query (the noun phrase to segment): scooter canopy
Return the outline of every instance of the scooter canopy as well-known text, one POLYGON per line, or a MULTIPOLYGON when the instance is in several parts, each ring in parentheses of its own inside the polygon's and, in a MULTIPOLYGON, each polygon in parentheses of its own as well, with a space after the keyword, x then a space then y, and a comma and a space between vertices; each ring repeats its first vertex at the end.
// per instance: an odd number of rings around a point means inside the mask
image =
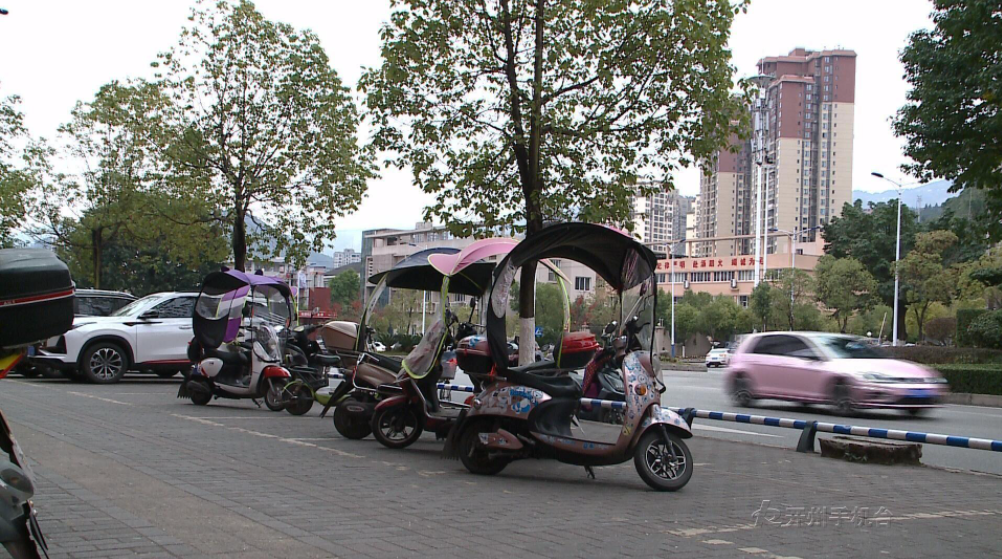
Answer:
POLYGON ((657 264, 656 255, 647 247, 622 232, 606 226, 582 223, 563 223, 549 226, 518 244, 495 269, 487 316, 487 334, 492 357, 499 372, 507 371, 506 330, 506 315, 509 308, 510 291, 517 270, 528 263, 545 259, 567 259, 583 264, 597 273, 622 297, 625 291, 640 287, 638 297, 655 297, 656 287, 652 284, 657 264))
POLYGON ((287 284, 276 278, 233 270, 209 273, 204 279, 195 307, 193 318, 193 332, 196 339, 204 348, 216 348, 237 338, 246 307, 252 319, 262 320, 275 326, 289 327, 292 315, 291 300, 291 290, 287 284))
POLYGON ((441 291, 444 277, 450 277, 449 292, 478 296, 483 294, 490 286, 494 262, 472 262, 453 274, 443 272, 432 265, 430 258, 439 255, 456 255, 460 253, 460 249, 449 247, 437 247, 419 251, 407 257, 389 270, 371 275, 368 282, 378 285, 382 280, 389 288, 435 291, 441 291))

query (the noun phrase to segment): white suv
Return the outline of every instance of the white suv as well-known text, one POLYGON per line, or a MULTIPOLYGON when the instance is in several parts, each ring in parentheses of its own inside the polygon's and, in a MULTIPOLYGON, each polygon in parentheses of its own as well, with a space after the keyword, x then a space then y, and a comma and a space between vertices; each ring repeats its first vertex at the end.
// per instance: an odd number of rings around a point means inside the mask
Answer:
POLYGON ((127 371, 152 371, 163 377, 170 377, 190 365, 187 356, 188 345, 192 338, 192 315, 197 293, 158 293, 137 300, 106 317, 76 317, 72 327, 64 335, 47 340, 30 359, 37 364, 48 366, 95 383, 117 383, 127 371))

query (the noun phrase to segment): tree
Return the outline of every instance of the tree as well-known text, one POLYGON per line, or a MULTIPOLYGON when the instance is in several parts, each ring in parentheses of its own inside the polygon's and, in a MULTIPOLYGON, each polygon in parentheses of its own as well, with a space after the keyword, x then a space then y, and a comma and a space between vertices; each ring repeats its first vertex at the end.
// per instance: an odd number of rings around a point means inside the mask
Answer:
MULTIPOLYGON (((698 333, 699 318, 699 311, 690 305, 677 303, 675 307, 675 338, 676 344, 685 344, 690 338, 698 333)), ((667 323, 669 328, 671 323, 667 323)))
MULTIPOLYGON (((65 142, 63 150, 80 168, 69 174, 57 173, 46 165, 41 182, 31 193, 29 207, 35 225, 29 230, 33 236, 50 243, 64 256, 74 261, 78 279, 83 279, 96 288, 107 287, 103 272, 106 262, 103 252, 116 243, 127 251, 144 247, 156 247, 151 254, 194 270, 205 260, 218 262, 218 228, 213 229, 205 203, 195 198, 174 196, 173 190, 181 182, 164 174, 147 141, 135 124, 139 120, 156 120, 169 102, 150 87, 136 88, 113 82, 102 87, 90 103, 77 103, 68 122, 58 129, 65 142)), ((56 152, 50 148, 49 157, 56 152)))
MULTIPOLYGON (((727 144, 732 132, 747 130, 746 95, 733 95, 733 73, 727 43, 732 18, 747 4, 742 0, 581 2, 576 0, 393 0, 394 15, 383 29, 383 66, 367 71, 359 82, 375 126, 373 146, 390 154, 386 164, 413 169, 415 183, 438 200, 426 210, 426 218, 442 220, 457 235, 512 227, 532 236, 548 221, 574 219, 598 223, 627 222, 633 193, 672 187, 672 171, 710 157, 727 144)), ((520 334, 527 338, 534 329, 532 298, 535 263, 521 268, 520 334)), ((528 349, 519 355, 523 363, 532 358, 528 349)), ((742 81, 739 88, 747 94, 749 85, 742 81)))
POLYGON ((359 299, 361 287, 361 279, 359 273, 353 270, 349 269, 334 276, 329 282, 329 286, 332 303, 340 305, 342 309, 347 309, 351 307, 352 303, 359 299))
POLYGON ((849 320, 855 312, 872 308, 873 296, 877 288, 877 283, 873 276, 866 270, 861 262, 853 258, 836 258, 830 255, 824 255, 819 260, 815 268, 816 298, 830 310, 839 327, 841 333, 845 333, 849 320))
POLYGON ((15 238, 15 231, 23 227, 29 193, 41 183, 39 175, 47 167, 49 151, 44 144, 37 142, 30 137, 23 121, 23 115, 18 107, 21 101, 19 96, 0 97, 0 248, 13 245, 15 238), (16 152, 22 152, 22 157, 16 157, 16 152))
POLYGON ((771 317, 775 324, 788 323, 790 330, 817 329, 808 327, 797 320, 798 316, 805 318, 812 324, 818 323, 814 318, 819 312, 811 313, 810 308, 817 312, 816 303, 812 295, 812 278, 808 273, 802 270, 797 270, 792 274, 787 271, 782 275, 779 285, 772 290, 771 317))
POLYGON ((911 85, 906 105, 900 109, 894 122, 895 134, 906 139, 905 154, 915 162, 905 166, 906 171, 923 180, 941 177, 954 181, 951 190, 974 188, 985 190, 995 216, 1002 212, 1002 150, 998 147, 1002 134, 1002 92, 999 88, 1000 49, 999 44, 1002 28, 998 0, 935 0, 932 16, 935 28, 915 31, 901 54, 906 78, 911 85))
POLYGON ((292 262, 302 263, 310 250, 319 250, 335 236, 334 219, 356 209, 372 173, 370 155, 356 143, 357 111, 314 33, 265 19, 248 0, 236 2, 198 3, 176 47, 158 55, 156 86, 174 102, 162 121, 147 123, 151 137, 171 137, 173 141, 160 143, 162 157, 169 161, 173 172, 193 177, 205 186, 196 194, 216 207, 215 217, 229 227, 235 268, 245 269, 249 242, 267 256, 283 254, 292 262), (248 218, 271 243, 255 245, 247 230, 248 218))
MULTIPOLYGON (((713 298, 711 303, 701 309, 699 317, 698 330, 707 335, 714 341, 724 341, 730 339, 737 331, 739 324, 739 315, 743 309, 734 301, 733 297, 722 295, 713 298)), ((747 327, 749 323, 745 317, 741 324, 747 327)))
POLYGON ((935 302, 947 304, 952 300, 957 284, 957 270, 943 266, 944 253, 956 245, 958 237, 950 231, 935 231, 917 234, 915 247, 900 263, 900 277, 906 301, 911 304, 918 330, 918 340, 923 341, 923 328, 930 305, 935 302))
POLYGON ((751 311, 756 319, 755 324, 763 331, 767 331, 770 313, 776 296, 774 289, 768 282, 762 282, 753 289, 750 299, 750 305, 751 311))
MULTIPOLYGON (((824 227, 825 253, 839 259, 850 257, 862 263, 863 267, 872 274, 878 283, 876 294, 885 305, 893 306, 894 294, 894 278, 893 269, 897 228, 897 200, 885 203, 869 204, 866 210, 858 199, 854 205, 844 204, 841 215, 833 218, 824 227)), ((913 245, 916 233, 920 230, 914 212, 904 205, 901 209, 901 258, 905 257, 913 245)), ((898 313, 899 339, 907 339, 905 323, 907 308, 900 304, 898 313)))

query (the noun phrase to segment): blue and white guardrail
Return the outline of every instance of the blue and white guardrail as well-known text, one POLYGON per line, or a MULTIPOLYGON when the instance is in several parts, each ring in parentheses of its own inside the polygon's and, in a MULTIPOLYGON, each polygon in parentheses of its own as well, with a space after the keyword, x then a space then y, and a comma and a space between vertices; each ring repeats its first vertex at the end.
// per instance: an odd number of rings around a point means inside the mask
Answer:
MULTIPOLYGON (((681 415, 691 425, 694 418, 698 418, 803 430, 797 450, 803 452, 814 452, 815 433, 820 432, 930 444, 998 452, 1002 452, 1002 440, 967 437, 952 435, 855 426, 807 420, 764 416, 751 414, 702 410, 691 408, 669 408, 681 415)), ((625 402, 588 398, 581 398, 581 404, 619 410, 625 409, 625 402)), ((475 391, 473 386, 438 383, 437 388, 441 390, 471 393, 475 391)), ((343 373, 328 373, 328 379, 344 379, 343 373)))

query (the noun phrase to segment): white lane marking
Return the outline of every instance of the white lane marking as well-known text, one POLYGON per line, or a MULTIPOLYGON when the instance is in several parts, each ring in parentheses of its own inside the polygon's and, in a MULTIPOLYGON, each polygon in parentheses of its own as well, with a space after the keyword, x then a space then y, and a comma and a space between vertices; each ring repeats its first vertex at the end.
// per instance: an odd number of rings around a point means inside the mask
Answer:
POLYGON ((778 435, 733 429, 708 425, 703 425, 698 423, 694 423, 691 429, 736 434, 751 435, 764 437, 779 438, 783 438, 782 435, 778 435))
POLYGON ((710 545, 732 545, 734 543, 726 540, 718 539, 710 539, 702 541, 702 543, 710 545))
POLYGON ((233 431, 260 437, 274 439, 289 444, 306 447, 314 448, 342 456, 357 458, 364 458, 364 456, 351 453, 328 447, 324 447, 301 439, 283 437, 276 435, 253 430, 230 426, 212 420, 181 414, 176 414, 172 413, 171 416, 211 426, 218 427, 233 431))
POLYGON ((68 391, 70 392, 66 392, 71 395, 89 398, 119 405, 130 406, 130 407, 135 405, 132 403, 119 401, 113 399, 96 396, 89 394, 78 392, 68 391))

